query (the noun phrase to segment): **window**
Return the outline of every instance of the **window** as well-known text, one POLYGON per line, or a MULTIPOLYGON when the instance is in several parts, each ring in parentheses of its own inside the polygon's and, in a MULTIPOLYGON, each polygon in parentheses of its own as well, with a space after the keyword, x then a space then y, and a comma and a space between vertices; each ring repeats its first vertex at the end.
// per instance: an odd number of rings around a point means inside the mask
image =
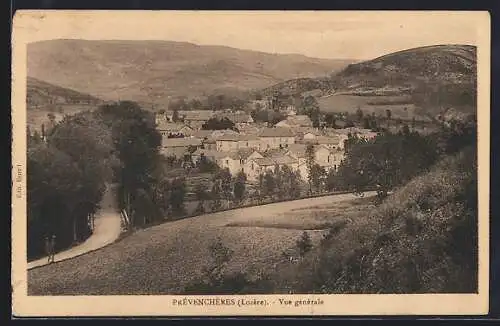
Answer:
POLYGON ((226 165, 229 165, 229 160, 226 160, 226 165))

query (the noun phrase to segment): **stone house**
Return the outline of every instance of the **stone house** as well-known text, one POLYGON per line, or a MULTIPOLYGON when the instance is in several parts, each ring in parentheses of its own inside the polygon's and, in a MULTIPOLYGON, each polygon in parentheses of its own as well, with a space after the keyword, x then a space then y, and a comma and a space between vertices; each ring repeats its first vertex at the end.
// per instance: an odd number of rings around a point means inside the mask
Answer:
POLYGON ((259 135, 260 141, 260 151, 274 148, 286 148, 291 144, 295 144, 295 134, 288 128, 278 127, 273 128, 264 128, 259 135))

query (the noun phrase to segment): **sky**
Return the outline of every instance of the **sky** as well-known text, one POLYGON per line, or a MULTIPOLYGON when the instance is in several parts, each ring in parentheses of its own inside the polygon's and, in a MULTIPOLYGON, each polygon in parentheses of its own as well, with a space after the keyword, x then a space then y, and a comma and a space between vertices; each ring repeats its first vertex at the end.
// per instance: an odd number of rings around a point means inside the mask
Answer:
POLYGON ((477 44, 477 21, 488 17, 483 13, 459 12, 369 12, 315 11, 301 12, 283 11, 261 12, 153 11, 125 12, 53 11, 39 11, 34 14, 34 19, 19 19, 18 24, 21 29, 28 32, 30 41, 64 38, 131 40, 164 40, 189 42, 202 45, 220 45, 272 53, 296 53, 319 58, 365 60, 396 51, 421 46, 440 44, 477 44))

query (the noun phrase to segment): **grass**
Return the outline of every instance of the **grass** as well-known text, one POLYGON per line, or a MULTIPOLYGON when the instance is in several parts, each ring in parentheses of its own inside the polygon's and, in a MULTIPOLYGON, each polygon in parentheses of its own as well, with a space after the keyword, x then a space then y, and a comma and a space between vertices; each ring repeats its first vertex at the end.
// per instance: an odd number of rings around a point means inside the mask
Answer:
POLYGON ((404 96, 360 96, 344 94, 336 94, 326 97, 318 98, 318 103, 322 111, 327 112, 334 112, 339 113, 344 112, 355 113, 358 107, 362 109, 364 113, 370 113, 374 112, 385 117, 385 113, 387 109, 391 109, 393 118, 410 119, 414 116, 419 117, 418 111, 416 109, 414 104, 412 104, 408 98, 404 96), (389 103, 396 103, 394 104, 387 104, 389 103))
MULTIPOLYGON (((250 227, 226 227, 231 223, 241 223, 258 217, 271 220, 277 217, 282 219, 286 218, 284 214, 298 208, 313 206, 332 205, 353 198, 351 194, 321 197, 283 203, 279 203, 210 214, 166 223, 136 232, 116 243, 95 252, 56 264, 28 271, 28 294, 33 295, 114 295, 139 294, 171 294, 181 292, 184 286, 200 275, 203 267, 210 263, 208 247, 215 238, 221 237, 223 243, 234 251, 234 255, 228 267, 228 271, 244 271, 252 275, 262 271, 269 273, 283 261, 282 252, 294 247, 303 230, 294 228, 250 227)), ((325 231, 308 231, 315 246, 319 245, 325 231)), ((296 216, 292 218, 296 211, 288 215, 291 219, 301 219, 296 216)))
POLYGON ((474 160, 474 152, 469 150, 454 156, 445 158, 429 172, 417 177, 395 192, 380 206, 370 211, 359 212, 357 218, 353 218, 357 223, 329 234, 318 247, 299 264, 282 264, 272 276, 275 282, 273 293, 287 293, 291 290, 295 293, 473 293, 477 291, 477 211, 474 207, 474 200, 477 193, 474 174, 478 172, 474 160))

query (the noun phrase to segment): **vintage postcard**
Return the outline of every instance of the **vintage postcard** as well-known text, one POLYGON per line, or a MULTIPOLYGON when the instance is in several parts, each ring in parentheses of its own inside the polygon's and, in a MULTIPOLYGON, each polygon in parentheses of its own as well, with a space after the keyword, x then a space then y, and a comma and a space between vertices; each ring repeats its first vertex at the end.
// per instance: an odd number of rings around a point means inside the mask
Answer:
POLYGON ((12 279, 14 316, 144 316, 345 315, 479 315, 489 312, 489 210, 490 18, 488 12, 410 11, 107 11, 20 10, 14 15, 12 41, 12 167, 12 279))

